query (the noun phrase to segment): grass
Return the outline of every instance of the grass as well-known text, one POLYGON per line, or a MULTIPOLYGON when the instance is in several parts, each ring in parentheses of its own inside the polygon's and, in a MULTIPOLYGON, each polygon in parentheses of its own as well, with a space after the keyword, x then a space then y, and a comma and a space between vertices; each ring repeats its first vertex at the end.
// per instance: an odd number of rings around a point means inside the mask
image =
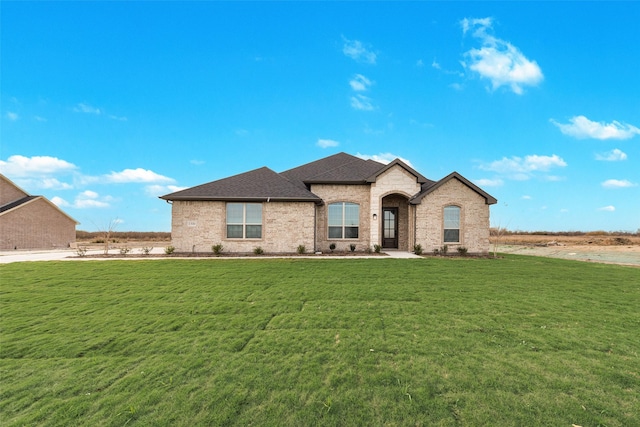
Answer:
POLYGON ((495 425, 620 426, 640 425, 640 269, 530 257, 508 256, 504 259, 432 258, 416 260, 373 259, 291 260, 157 260, 15 263, 0 266, 0 422, 3 426, 42 425, 140 426, 251 425, 283 426, 408 425, 461 426, 495 425))

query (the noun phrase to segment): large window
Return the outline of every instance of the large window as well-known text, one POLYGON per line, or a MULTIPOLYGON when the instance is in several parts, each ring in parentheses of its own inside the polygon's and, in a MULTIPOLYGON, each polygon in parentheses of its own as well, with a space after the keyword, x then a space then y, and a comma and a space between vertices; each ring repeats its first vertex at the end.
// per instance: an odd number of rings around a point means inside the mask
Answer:
POLYGON ((227 238, 234 238, 257 239, 262 238, 262 204, 256 203, 227 203, 226 208, 227 238))
POLYGON ((359 235, 359 205, 353 203, 343 202, 330 204, 328 206, 328 235, 329 239, 357 239, 359 235))
POLYGON ((444 243, 460 243, 460 207, 451 205, 444 207, 444 243))

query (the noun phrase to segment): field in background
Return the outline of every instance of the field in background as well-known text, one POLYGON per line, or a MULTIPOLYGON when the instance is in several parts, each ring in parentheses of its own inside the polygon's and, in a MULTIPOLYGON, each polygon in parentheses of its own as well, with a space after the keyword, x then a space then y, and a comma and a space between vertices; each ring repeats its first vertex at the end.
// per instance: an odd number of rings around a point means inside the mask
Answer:
POLYGON ((50 262, 2 264, 0 371, 0 416, 3 426, 32 425, 167 425, 315 425, 322 426, 371 425, 505 426, 542 425, 619 426, 640 425, 640 338, 640 269, 511 255, 498 259, 430 258, 411 260, 376 259, 372 260, 193 260, 50 262))

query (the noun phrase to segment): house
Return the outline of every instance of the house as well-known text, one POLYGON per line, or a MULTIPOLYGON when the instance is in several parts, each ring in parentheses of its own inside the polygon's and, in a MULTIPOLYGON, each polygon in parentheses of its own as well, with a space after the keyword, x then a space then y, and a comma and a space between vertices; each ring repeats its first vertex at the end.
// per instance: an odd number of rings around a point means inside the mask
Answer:
POLYGON ((30 195, 0 173, 0 250, 69 248, 76 240, 76 227, 79 223, 61 210, 54 204, 44 197, 30 195))
POLYGON ((429 180, 399 159, 386 164, 359 158, 343 152, 279 173, 265 167, 172 193, 161 197, 172 205, 172 245, 180 252, 197 252, 210 251, 213 244, 223 244, 225 252, 252 252, 257 246, 269 253, 295 252, 300 244, 308 250, 327 252, 334 243, 337 250, 348 250, 353 243, 360 252, 378 245, 385 249, 410 251, 419 243, 426 252, 446 246, 451 251, 463 246, 470 253, 485 253, 489 251, 490 206, 497 200, 456 172, 436 181, 429 180))

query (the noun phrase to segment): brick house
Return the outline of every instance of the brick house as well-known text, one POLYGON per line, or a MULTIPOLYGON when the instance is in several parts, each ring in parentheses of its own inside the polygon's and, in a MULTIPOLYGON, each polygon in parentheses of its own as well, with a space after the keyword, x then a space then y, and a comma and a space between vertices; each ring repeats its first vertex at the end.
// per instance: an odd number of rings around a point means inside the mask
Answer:
POLYGON ((69 248, 76 240, 76 226, 78 222, 65 213, 43 196, 31 196, 0 173, 0 250, 69 248))
POLYGON ((268 253, 295 252, 300 244, 308 250, 327 252, 333 242, 338 250, 348 250, 353 243, 359 252, 378 244, 385 249, 412 251, 415 244, 420 244, 425 252, 447 245, 453 252, 458 247, 466 247, 469 253, 485 253, 489 251, 489 206, 496 203, 496 199, 457 173, 452 173, 438 181, 431 181, 397 158, 387 165, 371 160, 364 160, 345 153, 340 153, 279 173, 265 167, 172 193, 161 197, 172 205, 172 245, 180 252, 211 252, 211 246, 220 243, 226 252, 251 252, 258 246, 268 253))

